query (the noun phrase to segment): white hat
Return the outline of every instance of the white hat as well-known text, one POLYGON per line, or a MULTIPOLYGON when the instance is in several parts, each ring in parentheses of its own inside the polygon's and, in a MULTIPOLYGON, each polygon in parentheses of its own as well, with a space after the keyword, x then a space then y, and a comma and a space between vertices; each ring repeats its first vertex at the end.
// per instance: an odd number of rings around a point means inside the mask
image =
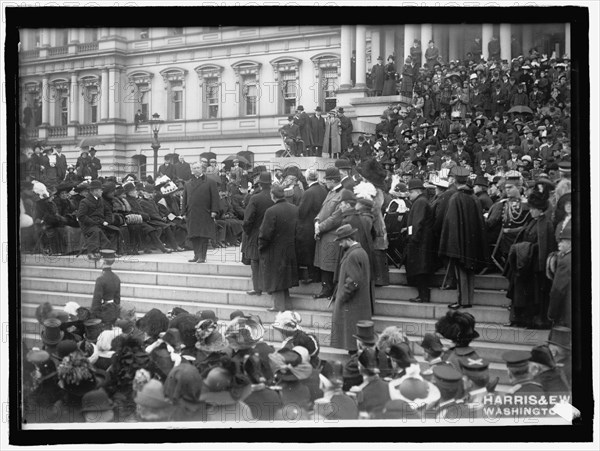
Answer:
POLYGON ((66 303, 63 309, 65 312, 72 316, 77 316, 77 311, 80 307, 81 306, 77 303, 72 301, 66 303))
POLYGON ((157 178, 155 182, 155 186, 157 186, 165 184, 171 181, 171 180, 168 176, 164 175, 161 175, 161 176, 157 178))
POLYGON ((476 79, 478 78, 477 75, 473 73, 473 74, 470 75, 470 79, 476 79))
POLYGON ((440 175, 437 175, 433 177, 431 181, 432 184, 438 187, 444 188, 448 188, 449 187, 449 183, 447 179, 444 179, 439 176, 440 175))
POLYGON ((176 184, 169 180, 165 185, 160 188, 161 194, 166 195, 172 193, 178 190, 178 188, 176 184))
POLYGON ((309 363, 310 361, 310 356, 308 351, 305 347, 301 346, 296 346, 292 348, 292 350, 298 353, 302 358, 302 363, 309 363))
POLYGON ((526 160, 530 162, 531 164, 532 160, 531 156, 527 155, 525 155, 521 157, 521 160, 526 160))

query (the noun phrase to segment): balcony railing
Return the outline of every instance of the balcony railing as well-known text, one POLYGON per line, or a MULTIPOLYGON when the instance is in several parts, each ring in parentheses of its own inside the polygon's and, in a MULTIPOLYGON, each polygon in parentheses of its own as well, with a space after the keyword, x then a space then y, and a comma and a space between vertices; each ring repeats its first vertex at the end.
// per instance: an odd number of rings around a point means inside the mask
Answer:
POLYGON ((40 49, 31 49, 33 50, 29 50, 20 52, 21 55, 23 59, 38 58, 40 55, 40 49))
POLYGON ((49 55, 52 56, 66 54, 68 54, 68 46, 61 46, 57 47, 53 47, 49 48, 49 55))
POLYGON ((48 128, 48 137, 63 137, 67 136, 67 132, 68 128, 67 126, 53 126, 48 128))
POLYGON ((99 48, 99 44, 98 40, 93 42, 86 43, 80 44, 78 46, 78 52, 84 52, 97 51, 99 48))
POLYGON ((26 134, 27 138, 38 138, 39 136, 39 128, 37 127, 32 127, 34 128, 30 128, 26 129, 26 134))
POLYGON ((84 125, 79 125, 78 128, 77 132, 79 136, 86 136, 97 135, 98 133, 98 125, 96 124, 82 124, 84 125))

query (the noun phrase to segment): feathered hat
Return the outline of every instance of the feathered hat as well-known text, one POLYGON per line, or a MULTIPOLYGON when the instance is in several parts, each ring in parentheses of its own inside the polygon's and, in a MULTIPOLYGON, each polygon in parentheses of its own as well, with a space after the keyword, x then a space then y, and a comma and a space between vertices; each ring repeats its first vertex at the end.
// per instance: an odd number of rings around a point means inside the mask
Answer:
POLYGON ((370 158, 361 163, 361 164, 357 169, 360 175, 366 179, 370 182, 376 187, 383 189, 384 187, 384 181, 387 176, 387 172, 379 162, 373 158, 370 158))
POLYGON ((475 318, 469 313, 458 310, 449 310, 446 315, 438 320, 435 326, 437 332, 447 339, 462 345, 467 345, 473 340, 479 337, 478 333, 475 329, 475 318))

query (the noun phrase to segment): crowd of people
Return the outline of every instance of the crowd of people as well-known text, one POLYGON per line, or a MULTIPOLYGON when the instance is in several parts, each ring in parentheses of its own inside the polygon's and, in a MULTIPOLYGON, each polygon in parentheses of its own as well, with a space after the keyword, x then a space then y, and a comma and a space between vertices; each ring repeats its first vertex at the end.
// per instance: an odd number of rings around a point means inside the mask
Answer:
MULTIPOLYGON (((292 423, 347 420, 390 419, 425 421, 487 420, 493 423, 506 414, 489 408, 503 406, 503 396, 515 396, 551 405, 553 399, 569 399, 571 388, 571 329, 559 326, 553 328, 546 341, 526 351, 507 351, 503 355, 511 387, 498 387, 498 377, 492 377, 490 364, 469 345, 479 336, 474 317, 463 310, 450 310, 436 322, 435 332, 425 334, 420 342, 412 344, 400 328, 392 325, 376 335, 373 321, 360 321, 353 326, 355 348, 347 362, 321 359, 319 338, 303 327, 301 314, 294 311, 279 312, 272 326, 271 333, 267 334, 260 317, 237 310, 221 321, 211 309, 191 313, 177 306, 166 313, 155 308, 140 316, 132 304, 119 300, 118 285, 111 302, 83 307, 72 301, 61 307, 43 302, 35 311, 41 330, 42 346, 29 349, 24 345, 23 378, 23 419, 26 423, 115 422, 222 422, 230 424, 246 424, 259 421, 284 421, 292 423), (413 352, 414 345, 423 348, 425 360, 419 363, 413 352)), ((98 278, 97 287, 111 270, 115 252, 105 251, 102 256, 103 275, 98 278)), ((540 409, 534 416, 543 417, 551 414, 540 409)))

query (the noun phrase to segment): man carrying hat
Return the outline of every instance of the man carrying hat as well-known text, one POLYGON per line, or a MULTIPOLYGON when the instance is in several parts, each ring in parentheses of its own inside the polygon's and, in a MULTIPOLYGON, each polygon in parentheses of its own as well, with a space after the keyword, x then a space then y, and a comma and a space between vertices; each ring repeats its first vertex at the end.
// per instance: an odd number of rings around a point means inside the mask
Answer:
POLYGON ((216 227, 214 222, 219 210, 219 199, 217 183, 206 175, 206 168, 201 162, 194 162, 191 167, 192 173, 192 178, 185 185, 182 202, 182 211, 186 220, 188 232, 188 238, 192 242, 194 250, 194 255, 190 262, 203 263, 206 261, 206 256, 209 239, 216 240, 216 227))
POLYGON ((433 259, 435 251, 433 237, 433 230, 434 218, 431 206, 425 193, 426 189, 423 185, 423 181, 419 179, 411 179, 408 184, 409 196, 412 205, 408 214, 406 225, 407 229, 406 258, 405 266, 409 285, 416 286, 418 290, 418 297, 410 299, 410 302, 421 303, 428 303, 430 299, 430 291, 428 287, 429 276, 433 271, 434 263, 433 259))
POLYGON ((488 253, 483 216, 480 205, 467 183, 470 171, 459 166, 455 171, 457 191, 449 200, 446 215, 443 223, 439 248, 439 254, 450 259, 450 266, 454 268, 458 284, 458 297, 457 302, 449 305, 450 308, 471 307, 474 299, 474 279, 475 271, 486 264, 488 257, 488 253))
POLYGON ((89 186, 89 194, 80 202, 77 214, 77 219, 80 225, 85 241, 85 246, 90 260, 97 260, 101 257, 98 252, 100 248, 110 248, 111 244, 103 229, 110 224, 112 220, 102 198, 102 184, 97 180, 93 180, 89 186))
POLYGON ((289 309, 289 287, 298 286, 298 274, 295 247, 296 226, 298 219, 298 207, 292 203, 286 202, 284 190, 281 186, 277 185, 271 188, 271 199, 274 204, 265 211, 263 220, 259 229, 258 244, 262 277, 262 289, 272 295, 274 306, 267 310, 272 311, 277 311, 281 312, 289 309))
POLYGON ((260 190, 255 191, 250 198, 244 212, 244 221, 242 225, 243 230, 242 245, 242 252, 243 258, 250 261, 253 289, 247 292, 248 295, 261 295, 263 290, 262 285, 262 278, 260 265, 259 244, 259 233, 264 217, 266 210, 274 204, 270 194, 272 181, 271 173, 265 170, 261 172, 258 179, 258 183, 260 190))
POLYGON ((331 346, 349 350, 356 349, 356 341, 351 332, 354 325, 363 320, 371 321, 371 312, 370 293, 371 285, 370 276, 371 272, 369 258, 366 252, 355 239, 356 230, 350 224, 345 224, 337 229, 335 233, 335 243, 339 245, 342 250, 342 255, 337 278, 338 282, 336 290, 332 320, 331 346))

